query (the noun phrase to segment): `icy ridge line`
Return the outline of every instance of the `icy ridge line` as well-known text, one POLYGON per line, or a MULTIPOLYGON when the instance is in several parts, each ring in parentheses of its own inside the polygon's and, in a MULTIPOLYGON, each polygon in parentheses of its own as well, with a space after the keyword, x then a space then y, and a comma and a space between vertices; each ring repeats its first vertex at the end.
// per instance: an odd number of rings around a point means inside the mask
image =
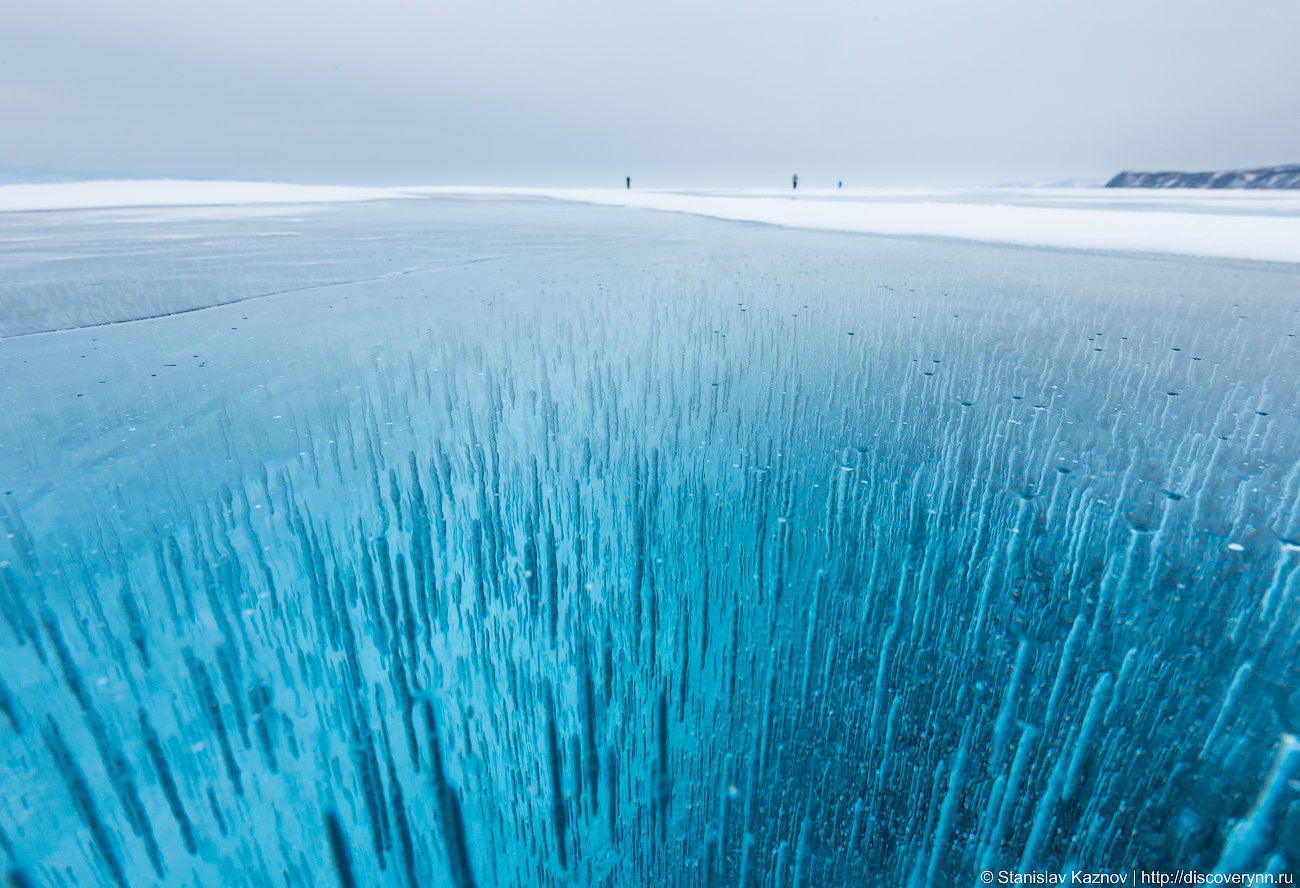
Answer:
POLYGON ((1221 212, 1213 200, 1162 202, 1151 208, 1144 205, 1030 206, 1014 204, 1019 195, 1009 191, 1004 202, 996 192, 876 190, 868 193, 809 192, 779 196, 772 192, 695 192, 650 190, 441 186, 407 187, 314 186, 274 183, 156 180, 0 185, 0 211, 268 205, 353 202, 438 196, 527 197, 676 212, 741 222, 882 235, 937 237, 1022 246, 1147 253, 1291 263, 1300 262, 1300 217, 1278 213, 1272 203, 1260 202, 1258 211, 1221 212))

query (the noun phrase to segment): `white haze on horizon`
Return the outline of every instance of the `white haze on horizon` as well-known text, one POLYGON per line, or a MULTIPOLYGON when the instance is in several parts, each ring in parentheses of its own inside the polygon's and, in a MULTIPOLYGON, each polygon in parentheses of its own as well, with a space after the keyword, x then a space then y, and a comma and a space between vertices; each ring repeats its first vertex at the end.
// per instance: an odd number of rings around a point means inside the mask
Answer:
POLYGON ((626 174, 639 186, 782 186, 797 171, 806 186, 1039 182, 1075 178, 1101 180, 1124 168, 1216 169, 1300 161, 1300 53, 1294 52, 1300 5, 1279 0, 1098 2, 825 0, 803 3, 680 0, 616 4, 584 0, 543 4, 521 0, 376 1, 228 0, 221 2, 46 0, 7 4, 0 42, 0 182, 53 177, 217 178, 378 185, 412 182, 556 186, 621 185, 626 174))

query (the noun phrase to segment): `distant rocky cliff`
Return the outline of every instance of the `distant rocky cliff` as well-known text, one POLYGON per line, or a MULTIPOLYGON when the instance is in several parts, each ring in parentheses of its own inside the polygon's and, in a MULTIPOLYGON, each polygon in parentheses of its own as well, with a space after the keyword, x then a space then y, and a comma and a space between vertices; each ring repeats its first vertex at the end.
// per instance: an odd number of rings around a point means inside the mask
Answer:
POLYGON ((1168 188, 1300 189, 1300 165, 1286 165, 1258 169, 1211 172, 1121 172, 1107 183, 1107 187, 1168 188))

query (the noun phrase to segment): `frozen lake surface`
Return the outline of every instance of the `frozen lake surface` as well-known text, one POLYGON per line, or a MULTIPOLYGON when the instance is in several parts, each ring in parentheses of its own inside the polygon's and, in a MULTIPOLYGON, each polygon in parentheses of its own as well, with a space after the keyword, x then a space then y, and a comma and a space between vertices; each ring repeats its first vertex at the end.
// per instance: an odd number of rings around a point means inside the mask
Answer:
POLYGON ((473 886, 977 886, 982 872, 1291 871, 1300 857, 1300 661, 1300 265, 834 233, 521 196, 439 196, 345 204, 0 213, 0 647, 0 834, 7 863, 38 885, 473 886))

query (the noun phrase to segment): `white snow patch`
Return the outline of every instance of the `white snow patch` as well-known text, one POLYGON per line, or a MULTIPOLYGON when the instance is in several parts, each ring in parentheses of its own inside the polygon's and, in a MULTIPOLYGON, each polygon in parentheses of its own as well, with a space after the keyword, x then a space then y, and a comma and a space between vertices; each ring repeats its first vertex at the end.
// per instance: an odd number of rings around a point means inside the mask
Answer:
POLYGON ((142 207, 237 206, 265 204, 333 203, 377 200, 402 196, 395 189, 225 181, 155 180, 113 180, 97 181, 0 185, 0 211, 99 209, 142 207))
POLYGON ((889 201, 878 194, 836 196, 832 193, 781 197, 644 191, 539 189, 531 193, 558 199, 681 212, 724 219, 805 228, 891 235, 940 237, 1015 245, 1183 255, 1300 263, 1300 214, 1300 196, 1265 196, 1254 205, 1240 194, 1221 204, 1210 197, 1161 199, 1146 195, 1122 194, 1077 205, 1053 206, 1031 205, 1025 191, 1003 195, 990 191, 962 193, 913 193, 889 201))

